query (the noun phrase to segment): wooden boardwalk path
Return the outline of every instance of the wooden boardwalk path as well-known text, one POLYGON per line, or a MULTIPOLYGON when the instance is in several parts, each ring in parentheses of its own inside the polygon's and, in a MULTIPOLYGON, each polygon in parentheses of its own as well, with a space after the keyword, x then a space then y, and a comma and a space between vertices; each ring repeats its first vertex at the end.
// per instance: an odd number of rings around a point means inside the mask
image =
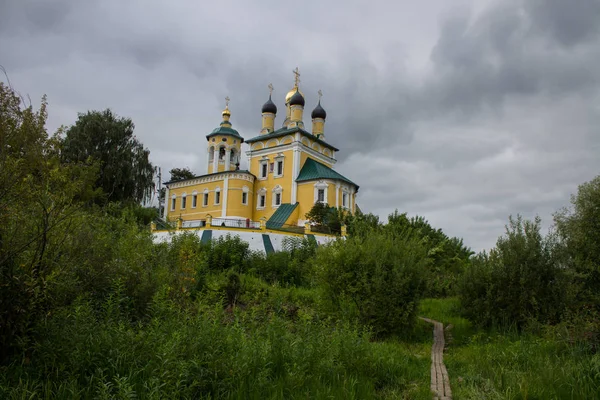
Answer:
POLYGON ((447 370, 443 362, 443 354, 445 345, 443 324, 437 321, 427 318, 419 317, 423 320, 434 325, 433 335, 434 337, 431 356, 432 360, 431 371, 431 390, 434 394, 434 400, 451 400, 452 397, 447 370))

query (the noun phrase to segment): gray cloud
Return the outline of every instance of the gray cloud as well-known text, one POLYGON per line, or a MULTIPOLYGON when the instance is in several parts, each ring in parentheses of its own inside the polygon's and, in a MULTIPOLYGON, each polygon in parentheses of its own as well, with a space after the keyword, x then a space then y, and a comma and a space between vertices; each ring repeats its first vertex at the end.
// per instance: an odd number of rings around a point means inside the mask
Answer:
POLYGON ((316 90, 324 90, 323 105, 328 112, 326 138, 341 150, 337 169, 361 185, 359 205, 384 217, 395 209, 423 216, 452 235, 462 236, 475 249, 488 248, 502 232, 508 214, 542 215, 548 226, 553 211, 566 204, 577 185, 599 173, 600 140, 596 129, 600 122, 600 68, 600 3, 593 0, 566 2, 559 0, 462 1, 462 6, 450 9, 446 1, 346 3, 324 7, 317 0, 291 5, 273 0, 250 4, 241 0, 208 5, 201 2, 183 1, 172 4, 163 2, 80 1, 0 0, 0 63, 8 69, 14 85, 34 98, 49 94, 51 128, 74 122, 77 112, 108 107, 134 120, 138 136, 151 149, 153 160, 165 170, 185 165, 202 174, 206 165, 205 135, 218 125, 225 95, 231 96, 232 123, 246 139, 259 134, 261 105, 268 97, 266 86, 271 81, 276 88, 274 99, 280 110, 277 125, 283 123, 283 98, 292 85, 292 68, 299 66, 306 100, 305 123, 317 99, 316 90))

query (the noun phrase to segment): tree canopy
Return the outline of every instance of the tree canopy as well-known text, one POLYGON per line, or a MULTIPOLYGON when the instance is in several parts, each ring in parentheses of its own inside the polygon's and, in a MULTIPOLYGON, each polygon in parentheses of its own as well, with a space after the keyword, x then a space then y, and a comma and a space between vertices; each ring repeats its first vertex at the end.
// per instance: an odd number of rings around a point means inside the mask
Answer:
POLYGON ((96 185, 104 191, 107 202, 132 201, 139 202, 149 198, 153 188, 154 167, 149 160, 149 152, 134 135, 134 124, 131 119, 116 116, 109 108, 103 111, 89 111, 85 114, 80 113, 75 124, 68 129, 62 143, 61 155, 63 161, 68 163, 85 162, 90 158, 100 162, 100 171, 96 185))
POLYGON ((196 176, 189 168, 185 167, 183 168, 174 168, 169 171, 169 172, 171 176, 171 181, 190 179, 194 178, 196 176))

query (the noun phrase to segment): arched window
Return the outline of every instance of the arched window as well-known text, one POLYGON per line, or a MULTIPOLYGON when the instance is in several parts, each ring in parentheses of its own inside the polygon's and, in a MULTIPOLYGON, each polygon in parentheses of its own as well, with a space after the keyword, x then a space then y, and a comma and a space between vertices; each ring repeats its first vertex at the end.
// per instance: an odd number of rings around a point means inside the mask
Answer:
POLYGON ((196 208, 197 206, 197 192, 195 189, 192 193, 192 208, 196 208))
POLYGON ((213 162, 214 158, 214 146, 211 146, 208 151, 208 158, 209 162, 213 162))
POLYGON ((181 209, 185 209, 187 204, 187 194, 184 192, 181 197, 181 209))
POLYGON ((171 205, 170 210, 173 211, 175 210, 176 204, 176 196, 174 193, 171 198, 171 205))
POLYGON ((233 147, 230 151, 230 162, 233 166, 234 165, 238 163, 238 159, 236 149, 234 148, 233 147))
POLYGON ((215 199, 214 203, 215 205, 219 205, 221 200, 221 190, 218 186, 215 190, 215 199))
POLYGON ((224 161, 226 153, 226 151, 225 147, 220 147, 219 150, 219 161, 224 161))
POLYGON ((249 188, 246 186, 245 185, 242 189, 242 204, 244 205, 248 205, 248 198, 249 188))
POLYGON ((257 193, 257 199, 256 208, 260 210, 264 209, 266 205, 266 197, 267 191, 265 188, 261 188, 257 193))
POLYGON ((282 202, 282 194, 283 188, 279 185, 278 185, 271 191, 273 192, 272 201, 272 207, 276 208, 280 206, 282 202))
POLYGON ((203 207, 204 207, 208 206, 209 198, 209 190, 207 189, 205 189, 203 193, 203 207))

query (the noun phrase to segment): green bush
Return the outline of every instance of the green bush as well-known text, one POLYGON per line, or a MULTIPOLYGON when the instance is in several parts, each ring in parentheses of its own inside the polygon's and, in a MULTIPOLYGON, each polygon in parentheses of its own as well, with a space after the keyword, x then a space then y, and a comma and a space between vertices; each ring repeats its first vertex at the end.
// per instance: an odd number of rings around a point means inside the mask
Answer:
POLYGON ((567 302, 566 297, 567 280, 555 257, 555 246, 552 236, 543 237, 540 232, 540 218, 533 221, 523 220, 520 216, 515 219, 511 217, 506 228, 506 235, 498 239, 496 247, 487 254, 483 253, 473 258, 471 264, 464 273, 460 287, 460 299, 467 316, 471 319, 485 326, 498 325, 513 325, 518 328, 522 328, 531 320, 543 323, 554 323, 559 320, 567 302))
POLYGON ((400 333, 414 323, 417 313, 418 301, 423 289, 422 271, 427 265, 426 249, 415 239, 400 235, 395 237, 381 233, 375 233, 363 239, 357 237, 336 241, 331 245, 318 250, 315 262, 318 276, 318 282, 323 291, 323 306, 339 317, 355 320, 364 325, 371 327, 377 336, 386 336, 400 333))

